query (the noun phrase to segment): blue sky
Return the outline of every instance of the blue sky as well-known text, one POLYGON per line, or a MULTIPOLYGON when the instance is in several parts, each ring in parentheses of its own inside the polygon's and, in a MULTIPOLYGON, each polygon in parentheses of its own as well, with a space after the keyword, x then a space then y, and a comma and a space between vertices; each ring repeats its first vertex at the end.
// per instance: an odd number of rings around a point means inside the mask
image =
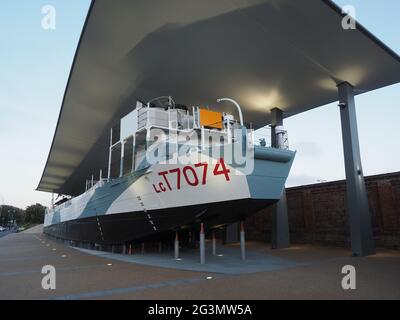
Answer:
MULTIPOLYGON (((33 203, 40 202, 45 205, 50 204, 50 194, 34 191, 39 181, 52 140, 71 64, 90 2, 86 0, 0 0, 0 59, 1 63, 0 76, 0 204, 4 203, 24 207, 33 203), (49 3, 57 9, 57 23, 56 30, 46 31, 41 28, 41 8, 49 3)), ((292 149, 296 149, 298 153, 287 186, 314 183, 318 180, 335 180, 344 178, 344 169, 339 110, 335 103, 287 119, 284 124, 289 133, 289 141, 292 149)), ((365 175, 400 171, 398 142, 400 138, 399 122, 400 118, 400 84, 388 87, 356 97, 360 141, 365 175)), ((374 34, 398 53, 400 53, 400 0, 367 1, 363 0, 335 0, 340 5, 353 5, 357 10, 357 19, 374 34)))

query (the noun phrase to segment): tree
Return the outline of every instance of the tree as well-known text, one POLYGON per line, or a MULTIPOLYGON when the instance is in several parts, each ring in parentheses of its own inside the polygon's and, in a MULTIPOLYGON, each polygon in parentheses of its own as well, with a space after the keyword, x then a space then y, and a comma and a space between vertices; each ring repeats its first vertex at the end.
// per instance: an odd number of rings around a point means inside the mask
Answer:
POLYGON ((25 222, 28 223, 43 223, 44 219, 45 211, 46 208, 40 204, 38 202, 37 204, 28 206, 25 211, 25 222))
POLYGON ((4 226, 11 225, 15 219, 17 224, 19 224, 23 223, 25 216, 25 214, 24 210, 13 206, 7 205, 4 205, 0 206, 0 226, 4 226))

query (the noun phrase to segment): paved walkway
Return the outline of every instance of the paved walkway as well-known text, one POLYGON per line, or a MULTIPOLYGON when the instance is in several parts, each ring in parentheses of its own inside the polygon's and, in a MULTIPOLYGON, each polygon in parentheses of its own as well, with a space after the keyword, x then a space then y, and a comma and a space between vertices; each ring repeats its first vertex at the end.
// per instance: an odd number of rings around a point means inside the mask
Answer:
POLYGON ((216 256, 211 255, 212 250, 209 242, 206 246, 206 264, 200 265, 199 250, 191 249, 181 250, 179 259, 175 261, 173 252, 169 251, 161 253, 155 252, 150 252, 143 254, 128 255, 83 249, 76 249, 85 253, 114 260, 150 266, 168 268, 181 270, 207 272, 225 274, 247 274, 266 271, 271 271, 293 267, 298 265, 297 262, 272 256, 267 254, 255 251, 248 251, 246 255, 246 260, 242 262, 239 248, 235 247, 220 246, 216 256))
POLYGON ((400 299, 400 251, 379 250, 377 255, 365 258, 352 258, 348 249, 307 246, 293 246, 289 249, 273 251, 267 245, 260 243, 248 243, 248 261, 244 262, 240 261, 239 246, 219 247, 220 257, 207 256, 207 266, 201 266, 197 261, 196 252, 182 252, 183 261, 176 261, 168 255, 151 254, 128 256, 99 253, 91 254, 65 246, 48 238, 41 234, 27 233, 9 234, 0 239, 0 299, 244 299, 400 299), (341 286, 342 277, 341 268, 348 264, 354 265, 357 271, 357 290, 343 290, 341 286), (53 265, 57 270, 56 290, 44 290, 41 286, 42 277, 41 270, 44 265, 53 265))
POLYGON ((38 224, 40 225, 37 225, 21 232, 21 233, 30 234, 41 234, 43 231, 43 224, 38 224))

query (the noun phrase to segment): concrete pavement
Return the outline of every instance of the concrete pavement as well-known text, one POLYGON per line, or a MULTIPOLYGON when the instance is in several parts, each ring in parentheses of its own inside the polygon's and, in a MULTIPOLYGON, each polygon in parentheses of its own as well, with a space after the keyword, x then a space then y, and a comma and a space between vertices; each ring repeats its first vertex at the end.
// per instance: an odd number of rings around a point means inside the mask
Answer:
MULTIPOLYGON (((313 246, 293 246, 289 249, 272 251, 266 243, 247 243, 248 251, 252 255, 262 257, 259 264, 268 264, 268 261, 281 261, 277 268, 258 268, 252 272, 238 273, 224 272, 224 267, 208 269, 200 271, 183 270, 146 265, 145 256, 140 263, 130 260, 117 259, 110 254, 92 255, 66 246, 39 233, 21 233, 9 235, 0 239, 0 299, 400 299, 400 251, 378 250, 377 255, 364 258, 350 258, 350 250, 339 248, 332 248, 313 246), (343 290, 341 286, 342 277, 341 268, 348 263, 355 266, 357 273, 356 280, 357 290, 343 290), (53 265, 56 269, 56 290, 44 290, 41 286, 42 277, 41 270, 44 265, 53 265)), ((226 251, 239 250, 238 246, 232 246, 226 251)), ((224 253, 224 247, 220 247, 220 252, 224 253)), ((171 259, 174 253, 170 251, 171 259)))

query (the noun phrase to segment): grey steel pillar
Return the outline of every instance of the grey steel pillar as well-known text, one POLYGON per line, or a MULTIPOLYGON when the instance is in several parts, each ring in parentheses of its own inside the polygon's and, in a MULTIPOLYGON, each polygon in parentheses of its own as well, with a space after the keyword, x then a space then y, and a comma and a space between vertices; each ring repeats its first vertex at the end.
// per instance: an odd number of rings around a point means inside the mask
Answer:
POLYGON ((225 239, 225 243, 229 244, 230 243, 234 243, 239 241, 238 236, 238 224, 237 222, 226 226, 226 232, 225 239))
POLYGON ((346 177, 347 210, 349 215, 352 251, 354 256, 364 256, 376 253, 375 252, 367 195, 362 168, 359 144, 354 95, 354 89, 349 83, 345 82, 338 85, 339 97, 339 103, 341 119, 343 145, 346 177))
POLYGON ((179 259, 179 243, 178 232, 176 232, 176 234, 174 242, 174 256, 175 260, 178 259, 179 259))
POLYGON ((215 256, 216 256, 217 252, 216 254, 216 238, 215 231, 212 231, 212 255, 215 256))
MULTIPOLYGON (((281 198, 273 207, 272 214, 271 239, 271 243, 272 249, 279 249, 286 248, 290 246, 290 240, 288 218, 287 206, 286 197, 286 192, 284 187, 281 198)), ((283 112, 279 108, 275 108, 271 110, 271 146, 274 148, 282 148, 282 137, 281 133, 283 128, 283 112)))
POLYGON ((204 225, 205 224, 201 223, 200 236, 200 262, 201 264, 205 264, 205 240, 204 225))
POLYGON ((241 260, 245 260, 246 259, 245 242, 245 237, 244 224, 245 223, 241 222, 240 227, 240 238, 241 256, 241 260))

